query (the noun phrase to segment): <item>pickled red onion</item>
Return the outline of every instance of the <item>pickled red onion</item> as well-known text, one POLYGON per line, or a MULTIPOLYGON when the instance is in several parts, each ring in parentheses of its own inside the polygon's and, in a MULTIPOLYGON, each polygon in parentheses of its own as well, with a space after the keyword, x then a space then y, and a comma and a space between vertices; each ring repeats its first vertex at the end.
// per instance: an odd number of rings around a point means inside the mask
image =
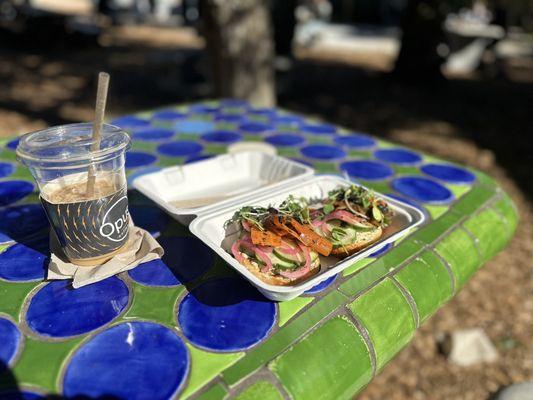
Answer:
POLYGON ((279 272, 281 276, 291 279, 297 279, 301 277, 306 275, 310 270, 311 266, 311 259, 309 249, 305 246, 299 243, 298 244, 304 254, 305 260, 305 264, 303 267, 293 271, 289 271, 281 270, 279 272))

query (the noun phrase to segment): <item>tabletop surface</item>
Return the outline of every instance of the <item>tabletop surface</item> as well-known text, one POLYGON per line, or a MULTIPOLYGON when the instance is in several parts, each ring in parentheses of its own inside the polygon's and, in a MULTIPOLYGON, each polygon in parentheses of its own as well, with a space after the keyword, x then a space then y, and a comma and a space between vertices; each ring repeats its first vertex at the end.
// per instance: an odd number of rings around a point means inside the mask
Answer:
POLYGON ((279 154, 313 166, 318 173, 342 173, 375 190, 403 200, 425 212, 429 222, 401 240, 360 261, 293 300, 279 304, 265 299, 201 242, 142 195, 134 191, 129 192, 130 212, 135 223, 152 233, 166 250, 163 259, 146 263, 128 272, 73 291, 66 281, 43 282, 48 256, 48 222, 39 204, 35 186, 29 172, 15 162, 16 139, 0 142, 0 398, 9 398, 17 391, 34 400, 47 394, 134 399, 188 398, 219 399, 226 397, 245 399, 335 399, 350 398, 359 391, 410 341, 417 327, 457 292, 486 261, 504 247, 513 234, 518 218, 514 204, 492 179, 479 172, 368 136, 276 109, 258 109, 238 100, 222 100, 174 107, 122 117, 111 122, 129 131, 134 142, 126 160, 129 184, 136 176, 168 166, 193 162, 225 152, 228 145, 241 141, 265 141, 276 147, 279 154))

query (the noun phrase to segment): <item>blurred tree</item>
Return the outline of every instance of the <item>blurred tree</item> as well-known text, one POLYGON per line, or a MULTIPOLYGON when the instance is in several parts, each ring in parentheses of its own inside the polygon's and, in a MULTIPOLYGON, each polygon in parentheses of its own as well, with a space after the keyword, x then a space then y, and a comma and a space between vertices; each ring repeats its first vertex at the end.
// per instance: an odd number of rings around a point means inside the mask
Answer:
POLYGON ((274 66, 274 49, 272 37, 268 0, 200 0, 204 36, 207 42, 207 48, 210 58, 213 74, 215 88, 217 96, 245 99, 258 106, 273 106, 275 101, 274 66))
POLYGON ((296 22, 295 10, 298 2, 297 0, 271 0, 272 17, 274 32, 275 50, 277 55, 292 57, 292 44, 296 22))
POLYGON ((401 20, 402 35, 401 48, 395 66, 394 74, 409 80, 435 80, 442 77, 440 67, 444 60, 438 50, 439 44, 445 42, 443 27, 445 16, 447 11, 446 2, 437 0, 409 0, 401 20))

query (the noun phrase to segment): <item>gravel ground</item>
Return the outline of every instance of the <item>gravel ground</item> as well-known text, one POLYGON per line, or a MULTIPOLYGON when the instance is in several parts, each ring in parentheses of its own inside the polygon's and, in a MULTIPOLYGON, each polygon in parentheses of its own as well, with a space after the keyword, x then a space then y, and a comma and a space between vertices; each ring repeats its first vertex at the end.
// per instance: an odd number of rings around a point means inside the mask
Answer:
MULTIPOLYGON (((533 379, 533 279, 531 265, 533 257, 533 217, 531 205, 533 179, 531 109, 533 102, 533 62, 530 70, 520 69, 520 83, 514 82, 512 70, 506 71, 508 78, 488 82, 476 78, 448 81, 434 86, 400 83, 379 72, 360 69, 345 55, 341 57, 343 64, 332 64, 332 55, 328 54, 327 63, 314 59, 297 62, 291 71, 279 76, 280 103, 283 107, 314 115, 350 128, 367 132, 480 169, 495 177, 512 196, 519 208, 521 220, 517 233, 508 248, 483 267, 457 296, 437 312, 416 334, 414 339, 373 381, 360 395, 360 399, 487 399, 501 387, 510 383, 533 379), (452 365, 438 352, 436 339, 440 334, 470 327, 482 327, 499 349, 500 358, 496 363, 465 368, 452 365)), ((19 134, 49 125, 91 119, 96 70, 105 69, 112 74, 109 110, 112 115, 204 97, 209 91, 204 79, 205 65, 197 49, 202 43, 196 39, 187 42, 191 32, 180 33, 175 40, 166 31, 164 44, 154 45, 154 35, 148 33, 150 40, 143 43, 142 34, 127 32, 107 35, 100 46, 95 41, 73 37, 60 40, 46 38, 36 43, 33 36, 8 37, 10 45, 0 49, 0 137, 19 134)))

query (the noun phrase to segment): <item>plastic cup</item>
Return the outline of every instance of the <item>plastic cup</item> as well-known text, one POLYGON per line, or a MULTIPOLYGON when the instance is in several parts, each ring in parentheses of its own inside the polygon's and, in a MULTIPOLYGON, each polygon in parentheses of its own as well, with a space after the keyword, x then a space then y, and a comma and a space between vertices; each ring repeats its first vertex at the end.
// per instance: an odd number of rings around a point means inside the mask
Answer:
POLYGON ((125 152, 130 148, 130 139, 127 133, 119 128, 111 125, 103 125, 100 149, 91 153, 92 133, 92 124, 79 123, 54 127, 22 135, 16 151, 18 159, 29 168, 39 188, 41 201, 59 245, 66 259, 75 264, 88 266, 99 265, 111 258, 127 243, 129 230, 129 219, 127 192, 127 182, 125 172, 125 152), (95 183, 92 195, 87 193, 87 183, 91 165, 91 173, 95 175, 95 183))

